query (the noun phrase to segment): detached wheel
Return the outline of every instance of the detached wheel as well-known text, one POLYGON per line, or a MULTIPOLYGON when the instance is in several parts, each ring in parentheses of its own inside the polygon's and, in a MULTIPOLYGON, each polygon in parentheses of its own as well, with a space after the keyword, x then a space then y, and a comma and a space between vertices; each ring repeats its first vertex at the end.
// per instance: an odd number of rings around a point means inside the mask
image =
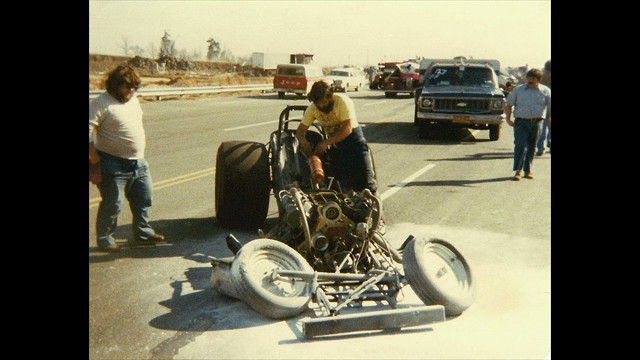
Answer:
POLYGON ((277 280, 272 280, 271 275, 274 269, 303 271, 313 273, 313 270, 306 260, 294 249, 276 240, 263 238, 251 241, 242 247, 236 256, 231 266, 231 278, 241 299, 257 312, 269 318, 279 319, 291 317, 302 313, 307 307, 312 295, 310 283, 302 281, 291 281, 287 279, 277 280))
POLYGON ((262 226, 267 215, 271 188, 268 152, 264 144, 254 142, 238 141, 222 142, 218 149, 216 161, 215 190, 215 210, 218 223, 224 228, 257 228, 262 226))
POLYGON ((500 136, 501 126, 499 125, 490 125, 489 130, 490 141, 496 141, 498 140, 500 136))
POLYGON ((403 253, 403 266, 407 280, 418 297, 427 305, 442 305, 447 315, 452 316, 458 315, 468 308, 475 300, 476 295, 470 267, 460 252, 452 245, 444 240, 436 239, 415 239, 408 244, 403 253))

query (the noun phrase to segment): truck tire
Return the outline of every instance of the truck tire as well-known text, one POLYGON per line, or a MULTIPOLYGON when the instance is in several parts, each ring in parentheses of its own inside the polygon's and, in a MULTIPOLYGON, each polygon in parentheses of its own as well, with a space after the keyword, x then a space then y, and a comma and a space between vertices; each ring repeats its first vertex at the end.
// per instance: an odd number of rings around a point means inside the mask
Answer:
POLYGON ((307 307, 312 295, 310 283, 303 281, 292 282, 280 280, 271 281, 270 277, 273 269, 304 271, 310 273, 314 271, 305 259, 297 251, 283 243, 273 239, 261 238, 249 242, 242 247, 236 255, 230 269, 231 277, 237 293, 242 300, 253 309, 264 316, 275 319, 281 319, 291 317, 302 313, 307 307))
POLYGON ((284 99, 285 95, 285 92, 278 92, 278 98, 280 99, 284 99))
POLYGON ((500 137, 501 125, 490 125, 489 130, 489 134, 491 142, 492 141, 497 141, 499 138, 500 137))
POLYGON ((268 152, 265 145, 257 142, 237 141, 230 141, 221 143, 217 152, 215 178, 215 210, 218 223, 222 228, 243 228, 254 229, 262 226, 267 216, 271 187, 269 161, 268 152))
POLYGON ((433 238, 429 240, 423 239, 413 239, 406 247, 403 252, 403 266, 406 277, 413 290, 425 305, 443 305, 446 315, 453 316, 459 315, 471 305, 475 300, 476 295, 475 288, 470 268, 467 262, 458 250, 451 244, 443 240, 433 238))
POLYGON ((388 98, 395 98, 397 95, 397 93, 393 92, 385 92, 385 97, 388 98))

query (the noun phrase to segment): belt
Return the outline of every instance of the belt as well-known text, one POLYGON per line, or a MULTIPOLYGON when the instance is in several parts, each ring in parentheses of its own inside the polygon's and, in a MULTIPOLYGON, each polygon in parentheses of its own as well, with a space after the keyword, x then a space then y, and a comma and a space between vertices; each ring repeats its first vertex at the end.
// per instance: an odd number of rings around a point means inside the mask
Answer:
POLYGON ((533 121, 531 122, 536 121, 540 121, 544 119, 540 117, 541 118, 524 118, 516 117, 516 120, 520 120, 533 121))

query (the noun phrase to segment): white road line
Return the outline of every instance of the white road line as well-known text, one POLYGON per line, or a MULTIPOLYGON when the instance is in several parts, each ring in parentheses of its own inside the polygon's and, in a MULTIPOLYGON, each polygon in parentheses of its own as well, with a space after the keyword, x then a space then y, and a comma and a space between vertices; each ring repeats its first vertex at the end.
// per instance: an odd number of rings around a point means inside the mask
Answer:
POLYGON ((247 128, 258 126, 266 125, 269 124, 278 123, 278 121, 267 121, 269 122, 265 122, 248 125, 231 128, 224 129, 223 131, 232 131, 247 128))
POLYGON ((436 166, 436 164, 428 164, 428 165, 409 176, 403 180, 399 183, 395 185, 390 189, 386 191, 380 196, 383 201, 400 190, 402 188, 410 183, 422 174, 436 166))
POLYGON ((386 103, 386 101, 381 101, 377 102, 372 102, 361 105, 363 106, 368 106, 373 105, 386 103))

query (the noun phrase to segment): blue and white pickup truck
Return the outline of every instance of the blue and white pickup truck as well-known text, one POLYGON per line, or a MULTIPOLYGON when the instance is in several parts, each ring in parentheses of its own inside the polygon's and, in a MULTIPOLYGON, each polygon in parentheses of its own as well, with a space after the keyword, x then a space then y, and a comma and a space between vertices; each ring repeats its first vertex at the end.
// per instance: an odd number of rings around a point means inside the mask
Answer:
POLYGON ((419 136, 424 139, 436 126, 480 129, 489 130, 491 141, 499 140, 502 123, 505 121, 505 96, 499 86, 497 75, 500 66, 498 60, 467 60, 461 56, 450 60, 439 59, 435 61, 424 60, 424 69, 422 62, 420 69, 423 86, 417 89, 415 95, 415 103, 414 122, 419 128, 419 136))

